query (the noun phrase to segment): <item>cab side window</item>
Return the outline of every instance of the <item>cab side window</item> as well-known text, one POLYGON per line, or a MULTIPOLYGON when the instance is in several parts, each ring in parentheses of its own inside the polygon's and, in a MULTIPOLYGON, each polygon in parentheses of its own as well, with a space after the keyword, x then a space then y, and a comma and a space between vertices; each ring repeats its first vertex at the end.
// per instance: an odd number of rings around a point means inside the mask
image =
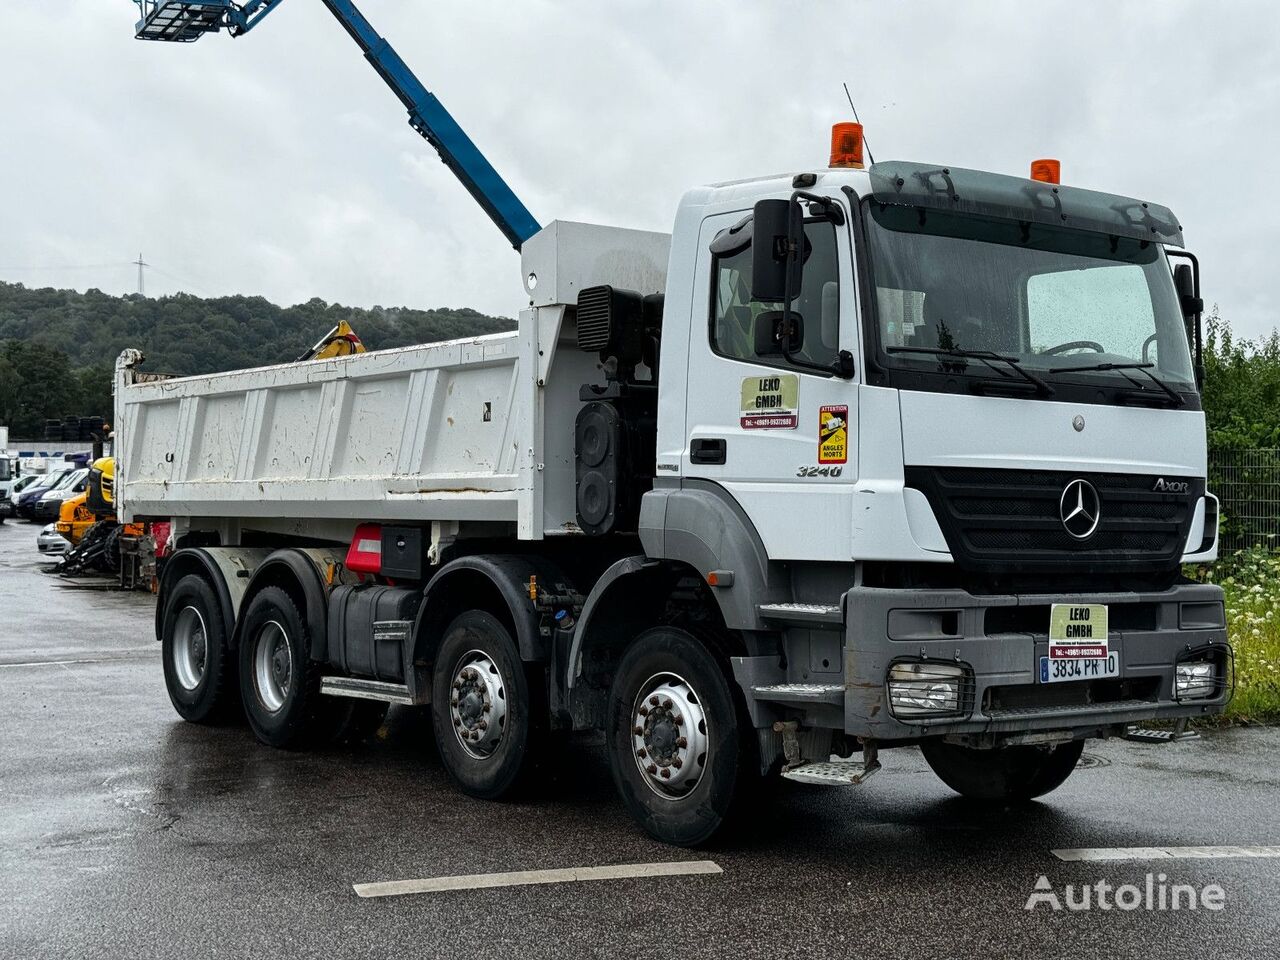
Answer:
MULTIPOLYGON (((772 332, 773 320, 762 315, 782 310, 782 303, 753 302, 751 298, 752 250, 748 245, 730 253, 713 255, 710 343, 715 352, 732 359, 785 367, 790 365, 781 352, 757 353, 757 345, 772 332), (756 329, 761 322, 770 326, 768 331, 756 329)), ((800 317, 803 334, 799 348, 791 352, 798 359, 827 366, 835 364, 839 348, 839 283, 836 228, 828 221, 805 224, 806 257, 800 295, 792 302, 792 312, 800 317)))

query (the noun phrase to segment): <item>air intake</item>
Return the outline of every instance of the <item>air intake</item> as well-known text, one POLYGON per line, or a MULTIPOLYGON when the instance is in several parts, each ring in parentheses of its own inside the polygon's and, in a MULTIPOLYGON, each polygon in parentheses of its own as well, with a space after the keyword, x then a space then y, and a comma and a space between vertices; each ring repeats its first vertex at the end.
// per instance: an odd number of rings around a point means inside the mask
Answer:
POLYGON ((620 290, 606 285, 584 289, 579 293, 576 314, 578 347, 584 351, 598 353, 604 358, 614 358, 622 366, 632 366, 643 358, 645 325, 644 316, 644 297, 632 291, 620 290))

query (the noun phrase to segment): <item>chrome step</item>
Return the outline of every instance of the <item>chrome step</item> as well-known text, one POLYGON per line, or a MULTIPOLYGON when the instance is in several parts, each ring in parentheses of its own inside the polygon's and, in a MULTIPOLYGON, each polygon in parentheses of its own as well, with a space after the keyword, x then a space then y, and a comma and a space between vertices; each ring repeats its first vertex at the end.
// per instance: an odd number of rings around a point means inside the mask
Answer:
POLYGON ((797 603, 778 603, 757 605, 757 612, 762 619, 778 622, 809 625, 843 626, 843 613, 840 605, 797 603))
POLYGON ((784 778, 798 782, 821 785, 838 786, 858 785, 864 782, 880 769, 880 763, 873 759, 869 765, 857 760, 820 761, 806 762, 792 768, 784 768, 781 774, 784 778))
POLYGON ((374 700, 401 705, 414 705, 414 701, 406 685, 349 677, 334 676, 321 678, 321 694, 344 697, 374 700))
POLYGON ((843 706, 845 689, 842 684, 817 684, 792 683, 760 686, 752 686, 752 692, 756 698, 778 703, 801 705, 828 704, 834 706, 843 706))

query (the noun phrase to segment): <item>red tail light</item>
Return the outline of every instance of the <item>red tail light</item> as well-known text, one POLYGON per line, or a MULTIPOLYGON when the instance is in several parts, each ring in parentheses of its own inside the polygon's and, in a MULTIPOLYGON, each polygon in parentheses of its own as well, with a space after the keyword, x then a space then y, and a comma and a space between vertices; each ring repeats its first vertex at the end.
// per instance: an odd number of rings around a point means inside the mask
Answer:
POLYGON ((362 524, 357 527, 346 557, 346 567, 351 571, 376 575, 381 573, 382 565, 382 527, 378 524, 362 524))

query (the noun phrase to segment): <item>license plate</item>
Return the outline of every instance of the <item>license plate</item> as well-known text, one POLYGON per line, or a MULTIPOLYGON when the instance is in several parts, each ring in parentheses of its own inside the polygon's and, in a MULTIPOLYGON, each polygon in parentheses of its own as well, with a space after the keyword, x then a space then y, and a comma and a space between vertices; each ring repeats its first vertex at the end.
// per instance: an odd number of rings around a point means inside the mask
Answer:
POLYGON ((1041 683, 1049 683, 1086 680, 1119 676, 1119 668, 1118 655, 1113 652, 1104 658, 1074 659, 1040 657, 1039 666, 1039 678, 1041 683))
POLYGON ((1052 604, 1048 636, 1049 645, 1048 656, 1041 657, 1039 663, 1039 679, 1041 683, 1066 682, 1119 676, 1118 655, 1109 648, 1108 619, 1108 607, 1101 604, 1052 604))

